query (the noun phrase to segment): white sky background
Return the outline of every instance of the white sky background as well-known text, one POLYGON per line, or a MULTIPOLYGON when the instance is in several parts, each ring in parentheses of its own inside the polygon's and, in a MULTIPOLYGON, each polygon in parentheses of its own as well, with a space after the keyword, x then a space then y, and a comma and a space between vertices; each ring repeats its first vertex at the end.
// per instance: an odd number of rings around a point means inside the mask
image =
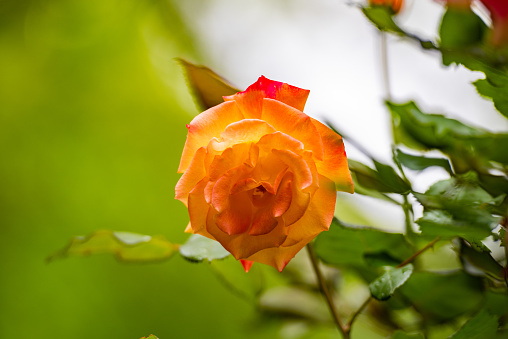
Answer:
MULTIPOLYGON (((383 104, 385 90, 383 86, 378 31, 351 2, 343 0, 188 0, 180 2, 182 13, 197 35, 199 45, 206 59, 193 61, 208 66, 243 90, 261 76, 311 90, 305 112, 312 117, 329 120, 337 127, 363 145, 379 160, 385 162, 391 162, 391 138, 389 114, 383 104)), ((395 102, 416 101, 425 112, 441 113, 464 122, 497 131, 508 131, 508 120, 496 112, 491 102, 480 97, 471 82, 483 76, 457 66, 445 68, 441 63, 439 54, 424 51, 416 45, 389 35, 388 47, 391 93, 395 102)), ((433 0, 408 0, 397 19, 401 26, 423 38, 436 40, 439 24, 444 8, 433 0)), ((378 215, 382 225, 401 227, 403 220, 401 212, 371 199, 356 196, 346 198, 369 210, 368 215, 378 215)), ((435 171, 415 183, 415 189, 422 191, 438 177, 446 178, 443 172, 435 171)), ((348 157, 364 161, 365 157, 346 142, 348 157)))

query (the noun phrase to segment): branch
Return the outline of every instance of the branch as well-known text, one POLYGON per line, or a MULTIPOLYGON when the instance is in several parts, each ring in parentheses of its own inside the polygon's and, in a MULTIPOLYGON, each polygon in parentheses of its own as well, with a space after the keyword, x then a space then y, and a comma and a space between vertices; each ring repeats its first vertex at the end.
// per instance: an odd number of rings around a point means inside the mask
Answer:
POLYGON ((319 284, 320 289, 327 302, 330 312, 339 331, 342 335, 344 339, 349 339, 349 329, 344 326, 341 321, 339 317, 335 307, 334 302, 326 285, 318 265, 318 260, 311 244, 310 243, 306 246, 308 251, 311 262, 319 284))
POLYGON ((415 260, 417 257, 427 250, 435 245, 441 238, 440 235, 433 240, 423 247, 423 248, 416 252, 396 267, 397 268, 401 268, 415 260))

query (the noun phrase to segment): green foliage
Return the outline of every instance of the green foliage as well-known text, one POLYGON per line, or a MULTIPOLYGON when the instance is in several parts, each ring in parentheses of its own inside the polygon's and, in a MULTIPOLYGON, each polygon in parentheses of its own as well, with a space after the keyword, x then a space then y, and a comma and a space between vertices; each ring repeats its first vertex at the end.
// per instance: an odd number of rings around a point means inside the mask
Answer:
POLYGON ((498 326, 498 320, 496 316, 489 315, 487 311, 481 310, 476 316, 472 318, 458 331, 449 338, 452 339, 474 339, 495 338, 498 326))
POLYGON ((391 339, 425 339, 423 335, 424 334, 419 333, 413 334, 409 334, 400 330, 396 330, 390 338, 391 339))
POLYGON ((397 24, 393 21, 393 12, 389 7, 385 6, 375 6, 371 7, 365 7, 361 9, 366 16, 379 30, 384 31, 392 32, 393 33, 404 34, 403 30, 399 28, 397 24))
POLYGON ((440 40, 441 47, 448 49, 465 49, 480 43, 482 41, 487 28, 485 24, 472 10, 459 8, 449 7, 442 18, 439 33, 441 41, 440 40))
POLYGON ((453 174, 450 163, 448 159, 442 158, 431 157, 411 155, 403 152, 398 149, 395 152, 394 156, 399 163, 411 170, 421 171, 430 167, 440 167, 444 169, 451 175, 453 174))
POLYGON ((424 212, 423 217, 417 220, 423 235, 433 237, 437 236, 452 237, 460 236, 472 240, 481 240, 490 235, 492 228, 496 226, 499 221, 498 217, 492 215, 490 211, 492 206, 500 202, 493 198, 484 190, 479 185, 477 176, 473 171, 460 176, 454 177, 447 180, 440 181, 432 185, 424 194, 414 193, 415 196, 424 207, 424 212))
POLYGON ((212 107, 224 102, 223 97, 224 96, 232 95, 240 91, 232 86, 224 79, 207 67, 195 65, 183 59, 178 59, 178 60, 184 69, 187 77, 189 87, 193 93, 198 107, 202 110, 212 107))
POLYGON ((491 256, 490 250, 486 250, 478 249, 473 246, 462 240, 460 246, 459 253, 464 267, 466 271, 472 271, 472 273, 477 274, 478 269, 486 275, 501 282, 504 277, 504 268, 491 256), (471 270, 470 267, 473 267, 477 270, 471 270))
POLYGON ((127 232, 117 232, 106 230, 99 230, 87 236, 77 236, 72 239, 67 247, 48 258, 49 261, 59 258, 71 256, 87 256, 97 254, 110 254, 114 255, 116 259, 126 262, 152 262, 164 260, 171 258, 178 250, 178 245, 174 244, 170 242, 162 236, 150 236, 127 232))
POLYGON ((414 306, 424 316, 439 321, 451 320, 463 314, 474 311, 479 306, 483 299, 483 286, 481 278, 471 276, 461 271, 457 272, 449 273, 414 272, 410 278, 399 290, 414 306))
POLYGON ((334 219, 329 231, 320 234, 316 239, 314 243, 315 251, 319 258, 329 265, 333 265, 339 267, 348 267, 365 268, 370 266, 373 262, 372 257, 385 259, 383 260, 397 261, 401 262, 412 254, 412 248, 407 242, 402 234, 385 232, 372 228, 346 225, 337 219, 334 219))
POLYGON ((194 234, 189 237, 189 238, 184 244, 180 246, 179 250, 181 255, 186 259, 193 262, 200 262, 204 260, 211 261, 217 259, 223 259, 231 254, 226 250, 216 241, 200 235, 194 234))
POLYGON ((397 174, 393 168, 374 160, 375 170, 366 165, 350 159, 348 162, 349 166, 355 186, 355 192, 361 194, 389 201, 394 203, 398 203, 384 193, 397 193, 404 194, 409 192, 411 188, 409 184, 397 174))
POLYGON ((382 301, 390 298, 398 288, 404 284, 409 278, 413 272, 413 265, 411 264, 406 265, 406 266, 399 268, 390 267, 390 266, 385 267, 385 272, 379 277, 372 282, 369 286, 370 291, 372 296, 377 299, 382 301))

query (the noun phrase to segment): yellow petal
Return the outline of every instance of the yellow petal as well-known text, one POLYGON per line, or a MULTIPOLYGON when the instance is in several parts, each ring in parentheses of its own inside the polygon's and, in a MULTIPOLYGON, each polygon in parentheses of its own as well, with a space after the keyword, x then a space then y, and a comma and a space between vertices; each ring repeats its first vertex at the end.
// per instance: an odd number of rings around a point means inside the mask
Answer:
POLYGON ((187 200, 189 192, 194 188, 194 186, 206 176, 206 169, 204 165, 204 161, 206 154, 206 150, 203 146, 202 148, 198 149, 190 165, 184 173, 176 185, 175 190, 175 198, 183 202, 187 207, 187 200))
POLYGON ((270 99, 263 99, 262 115, 260 119, 264 120, 277 130, 289 135, 298 140, 304 144, 305 149, 312 151, 316 160, 323 160, 323 144, 316 126, 312 123, 311 118, 304 113, 292 107, 278 101, 270 99))
POLYGON ((335 182, 336 188, 338 190, 350 193, 354 193, 354 186, 348 166, 347 159, 343 142, 342 137, 320 122, 314 119, 311 119, 318 130, 321 137, 324 150, 324 161, 316 161, 317 171, 328 178, 335 182))
POLYGON ((218 138, 228 125, 244 118, 237 106, 234 102, 225 102, 209 109, 196 116, 187 127, 188 127, 188 133, 178 171, 180 173, 184 172, 190 164, 197 150, 202 147, 206 147, 212 138, 218 138))

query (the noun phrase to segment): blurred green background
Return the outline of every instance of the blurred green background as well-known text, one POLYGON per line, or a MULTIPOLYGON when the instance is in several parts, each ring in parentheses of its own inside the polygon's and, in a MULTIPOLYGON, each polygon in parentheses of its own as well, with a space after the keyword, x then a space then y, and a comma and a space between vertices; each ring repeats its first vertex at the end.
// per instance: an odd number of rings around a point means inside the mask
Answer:
POLYGON ((161 264, 145 265, 127 265, 118 263, 110 255, 68 259, 47 264, 44 258, 67 243, 72 236, 89 233, 97 229, 121 230, 153 235, 161 234, 176 242, 183 242, 187 236, 183 231, 188 221, 186 208, 174 198, 174 187, 179 177, 176 171, 187 131, 184 125, 197 113, 175 56, 201 62, 191 34, 174 6, 175 1, 135 0, 1 0, 0 5, 0 218, 2 234, 0 238, 0 338, 139 338, 153 333, 162 338, 231 338, 260 337, 250 325, 255 314, 254 307, 232 294, 215 278, 208 265, 192 265, 177 257, 161 264))

